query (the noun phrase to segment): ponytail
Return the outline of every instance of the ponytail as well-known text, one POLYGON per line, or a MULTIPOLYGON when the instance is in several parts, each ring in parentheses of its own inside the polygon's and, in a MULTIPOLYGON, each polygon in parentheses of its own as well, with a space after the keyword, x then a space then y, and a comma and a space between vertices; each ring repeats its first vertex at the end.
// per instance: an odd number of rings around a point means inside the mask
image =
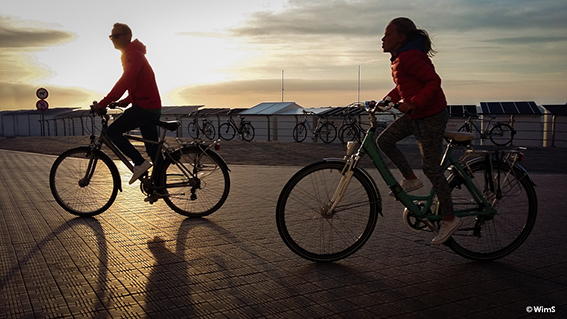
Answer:
POLYGON ((401 17, 393 19, 390 23, 394 25, 399 33, 406 35, 406 44, 420 37, 423 37, 424 43, 423 52, 427 54, 430 57, 432 57, 438 52, 433 49, 433 44, 429 35, 427 31, 423 29, 417 29, 417 28, 413 21, 408 18, 401 17))

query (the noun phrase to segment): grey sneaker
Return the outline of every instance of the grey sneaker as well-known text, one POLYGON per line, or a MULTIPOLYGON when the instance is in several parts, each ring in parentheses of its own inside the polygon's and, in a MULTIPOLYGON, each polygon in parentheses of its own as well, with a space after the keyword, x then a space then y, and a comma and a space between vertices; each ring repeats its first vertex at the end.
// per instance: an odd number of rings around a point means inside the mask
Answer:
POLYGON ((146 160, 145 162, 140 165, 134 166, 133 173, 133 174, 129 182, 129 184, 132 184, 149 169, 152 165, 151 163, 146 160))
POLYGON ((458 217, 454 217, 454 219, 450 221, 446 221, 442 220, 440 224, 441 224, 439 231, 435 238, 432 240, 432 244, 433 244, 437 245, 442 244, 452 236, 458 229, 462 224, 462 220, 458 217))
MULTIPOLYGON (((418 178, 416 179, 410 180, 404 179, 400 184, 400 185, 404 190, 406 192, 410 192, 418 189, 423 187, 423 183, 418 178)), ((390 196, 394 196, 394 194, 391 190, 389 193, 390 196)))

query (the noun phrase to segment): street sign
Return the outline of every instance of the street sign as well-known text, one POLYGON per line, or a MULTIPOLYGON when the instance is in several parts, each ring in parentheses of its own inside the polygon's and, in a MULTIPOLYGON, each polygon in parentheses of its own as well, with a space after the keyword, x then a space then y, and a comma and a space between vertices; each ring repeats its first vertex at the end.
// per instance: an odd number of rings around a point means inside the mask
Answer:
POLYGON ((38 100, 36 103, 36 108, 41 111, 46 111, 49 107, 49 105, 47 101, 43 100, 38 100))
POLYGON ((43 99, 42 100, 47 98, 49 94, 46 88, 40 88, 36 91, 36 95, 39 99, 43 99))

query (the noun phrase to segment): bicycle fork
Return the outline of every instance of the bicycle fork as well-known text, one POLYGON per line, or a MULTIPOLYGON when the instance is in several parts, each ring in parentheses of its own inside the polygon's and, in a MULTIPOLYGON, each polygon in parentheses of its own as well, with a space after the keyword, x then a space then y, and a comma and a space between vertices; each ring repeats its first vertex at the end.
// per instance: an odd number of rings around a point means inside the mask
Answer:
POLYGON ((356 160, 350 159, 345 166, 341 172, 342 176, 337 187, 333 196, 327 205, 324 205, 321 209, 321 215, 328 219, 333 217, 336 212, 336 208, 342 199, 351 180, 354 173, 353 168, 355 164, 356 160))

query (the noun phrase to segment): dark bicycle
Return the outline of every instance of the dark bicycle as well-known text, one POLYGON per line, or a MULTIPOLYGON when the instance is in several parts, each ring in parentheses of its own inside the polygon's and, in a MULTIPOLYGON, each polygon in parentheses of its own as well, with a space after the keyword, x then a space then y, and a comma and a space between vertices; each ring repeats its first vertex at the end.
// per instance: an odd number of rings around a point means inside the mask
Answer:
POLYGON ((250 121, 244 121, 245 117, 240 115, 239 114, 240 121, 239 125, 236 124, 231 114, 232 111, 230 111, 226 114, 230 115, 229 119, 219 127, 219 135, 222 139, 227 140, 231 140, 235 137, 237 133, 243 140, 249 142, 253 140, 255 136, 255 130, 250 121))
POLYGON ((493 122, 496 117, 492 116, 486 125, 484 129, 480 129, 471 119, 473 115, 469 113, 469 117, 465 122, 458 130, 458 132, 464 132, 473 133, 473 128, 477 131, 482 141, 488 138, 496 145, 501 146, 512 145, 516 130, 511 127, 508 123, 504 122, 493 122))
MULTIPOLYGON (((141 182, 140 189, 147 196, 145 200, 151 204, 162 198, 170 208, 180 214, 192 217, 201 217, 213 213, 223 205, 228 196, 230 188, 229 168, 223 158, 211 148, 217 141, 208 145, 203 142, 185 143, 179 140, 180 145, 176 147, 169 147, 165 139, 167 131, 176 131, 181 124, 177 121, 155 121, 156 125, 164 129, 158 142, 150 141, 137 136, 125 135, 129 139, 147 143, 157 144, 159 150, 153 162, 158 164, 153 167, 151 174, 147 172, 139 178, 141 182), (158 160, 158 156, 162 156, 163 161, 158 160)), ((49 179, 51 192, 59 205, 72 214, 80 216, 94 216, 107 210, 115 201, 118 191, 122 191, 120 174, 115 163, 102 149, 103 145, 118 157, 131 172, 134 166, 106 136, 109 116, 104 109, 100 114, 102 127, 98 139, 95 133, 95 114, 91 111, 91 128, 90 145, 71 149, 60 155, 52 166, 49 179)), ((117 105, 110 105, 111 109, 117 105)))
POLYGON ((293 130, 293 137, 296 142, 302 142, 306 139, 308 131, 312 133, 314 138, 319 136, 321 140, 325 143, 332 143, 336 139, 337 133, 336 127, 329 121, 325 117, 325 121, 322 121, 322 116, 318 116, 316 127, 312 129, 307 118, 307 114, 316 115, 316 113, 303 110, 304 117, 302 121, 296 124, 293 130))
POLYGON ((214 139, 215 135, 215 130, 213 124, 206 119, 202 119, 202 126, 199 126, 198 119, 198 111, 193 113, 194 117, 193 121, 188 124, 188 130, 189 136, 195 139, 199 139, 202 134, 204 136, 210 140, 214 139))

